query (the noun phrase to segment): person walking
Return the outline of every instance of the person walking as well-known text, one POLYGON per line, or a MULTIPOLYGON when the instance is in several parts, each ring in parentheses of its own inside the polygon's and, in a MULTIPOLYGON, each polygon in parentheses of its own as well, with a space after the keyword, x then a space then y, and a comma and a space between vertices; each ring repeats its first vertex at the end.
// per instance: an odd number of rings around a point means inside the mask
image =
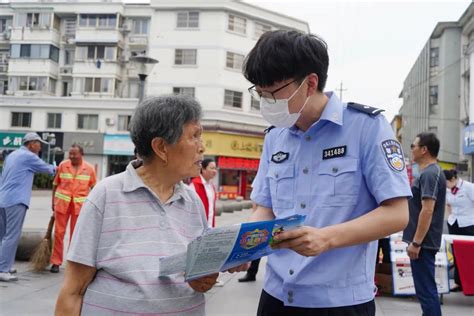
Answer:
POLYGON ((57 274, 63 261, 63 251, 64 247, 63 242, 67 224, 70 220, 70 241, 82 206, 90 191, 96 183, 96 174, 93 166, 83 159, 84 152, 82 147, 77 144, 73 144, 69 150, 68 159, 60 163, 58 170, 53 183, 52 206, 55 218, 54 233, 54 245, 52 255, 50 261, 52 265, 50 271, 57 274))
MULTIPOLYGON (((444 170, 444 172, 448 188, 446 196, 446 205, 448 210, 449 216, 447 221, 449 234, 456 235, 463 235, 474 236, 474 184, 468 181, 458 178, 456 170, 444 170)), ((455 287, 450 290, 455 292, 463 290, 458 270, 456 266, 455 255, 453 251, 454 263, 454 273, 455 287)))
POLYGON ((216 202, 217 196, 215 188, 211 181, 217 174, 217 170, 216 163, 211 159, 204 159, 202 162, 202 167, 200 175, 192 179, 190 186, 193 187, 203 203, 206 214, 208 225, 211 228, 216 226, 215 221, 215 214, 216 202))
POLYGON ((414 181, 412 187, 413 198, 409 200, 409 222, 403 233, 403 240, 408 244, 407 251, 410 260, 416 295, 421 305, 423 315, 441 316, 441 308, 435 278, 435 257, 441 245, 442 230, 443 226, 446 194, 446 180, 443 172, 437 161, 440 145, 439 141, 435 134, 426 132, 417 135, 411 147, 412 159, 419 165, 420 175, 414 181))
POLYGON ((23 138, 22 145, 19 149, 8 155, 4 163, 3 170, 0 180, 0 217, 2 217, 4 222, 3 237, 0 243, 0 281, 8 282, 18 280, 18 278, 11 273, 14 262, 17 249, 21 234, 26 212, 29 207, 31 197, 33 180, 35 173, 46 173, 54 176, 56 167, 41 160, 38 155, 41 150, 41 143, 47 144, 37 133, 27 133, 23 138))
POLYGON ((248 91, 259 101, 262 117, 275 127, 265 135, 263 149, 251 196, 257 207, 250 220, 255 221, 277 219, 297 214, 306 215, 304 226, 282 233, 275 237, 274 252, 268 257, 264 285, 257 312, 258 316, 299 315, 375 315, 374 289, 375 259, 378 239, 403 229, 408 221, 408 205, 407 198, 411 196, 402 149, 386 119, 379 113, 383 110, 354 103, 342 103, 333 92, 324 92, 329 61, 326 43, 317 36, 292 30, 279 30, 264 33, 247 56, 244 65, 244 75, 253 85, 248 91))

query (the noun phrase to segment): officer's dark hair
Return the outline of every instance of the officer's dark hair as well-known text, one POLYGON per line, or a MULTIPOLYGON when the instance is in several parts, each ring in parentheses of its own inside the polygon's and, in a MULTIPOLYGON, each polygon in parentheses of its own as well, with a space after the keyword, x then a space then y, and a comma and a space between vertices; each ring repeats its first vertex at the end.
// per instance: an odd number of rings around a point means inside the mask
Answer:
POLYGON ((443 171, 445 175, 446 180, 452 180, 457 179, 457 171, 453 169, 449 170, 443 170, 443 171))
POLYGON ((163 139, 169 144, 176 144, 183 133, 185 123, 200 122, 202 113, 201 106, 194 98, 184 95, 165 95, 157 97, 150 97, 139 104, 130 122, 130 136, 136 148, 138 156, 145 161, 153 157, 154 153, 151 144, 153 139, 158 137, 163 139))
POLYGON ((427 149, 431 156, 436 158, 438 155, 440 147, 440 142, 436 135, 434 133, 428 132, 422 132, 424 133, 419 133, 416 137, 420 138, 419 139, 419 143, 417 144, 421 147, 426 145, 427 149))
POLYGON ((322 92, 326 83, 329 60, 326 42, 318 36, 293 30, 278 30, 264 33, 247 56, 244 62, 243 73, 247 80, 256 85, 265 87, 270 86, 277 82, 283 81, 289 79, 296 79, 301 82, 309 73, 316 73, 318 77, 318 90, 322 92))
POLYGON ((83 154, 84 156, 84 150, 82 146, 76 143, 73 143, 71 146, 71 148, 77 148, 82 156, 83 154))
POLYGON ((201 164, 202 167, 201 172, 202 174, 202 170, 207 168, 208 165, 212 162, 214 162, 214 160, 209 158, 205 159, 204 159, 201 164))

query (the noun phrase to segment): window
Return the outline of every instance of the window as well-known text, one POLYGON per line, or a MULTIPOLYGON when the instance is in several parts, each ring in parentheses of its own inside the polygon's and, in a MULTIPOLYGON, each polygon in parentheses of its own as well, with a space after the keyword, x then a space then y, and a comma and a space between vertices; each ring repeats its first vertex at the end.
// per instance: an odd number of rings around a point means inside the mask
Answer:
POLYGON ((99 45, 97 46, 78 46, 76 53, 78 60, 96 60, 100 59, 105 60, 116 60, 115 52, 117 47, 111 46, 107 46, 99 45))
POLYGON ((259 100, 255 99, 252 95, 251 97, 251 110, 254 111, 260 111, 260 104, 259 100))
POLYGON ((228 20, 228 30, 231 31, 243 34, 246 34, 246 26, 247 20, 244 18, 233 15, 229 15, 228 20))
POLYGON ((120 131, 128 131, 131 118, 131 115, 119 115, 118 118, 118 124, 117 129, 120 131))
POLYGON ((52 128, 59 129, 61 128, 61 124, 62 114, 60 113, 47 113, 47 128, 52 128))
POLYGON ((438 103, 438 86, 430 86, 429 104, 430 105, 437 105, 438 103))
POLYGON ((255 32, 254 34, 256 38, 258 38, 265 33, 272 30, 271 26, 255 22, 255 32))
POLYGON ((177 15, 177 28, 198 28, 199 26, 199 12, 178 12, 177 15))
POLYGON ((59 50, 56 46, 45 44, 11 44, 11 58, 20 58, 43 59, 50 59, 56 62, 60 61, 59 60, 59 50))
POLYGON ((21 77, 11 77, 12 89, 12 91, 20 90, 21 91, 45 91, 46 87, 47 79, 47 77, 29 77, 23 76, 21 77))
POLYGON ((55 94, 56 93, 56 89, 57 81, 56 79, 50 78, 49 83, 49 91, 51 94, 55 94))
POLYGON ((48 12, 42 13, 33 12, 29 13, 18 13, 16 16, 15 21, 15 25, 19 27, 33 27, 46 26, 50 26, 50 23, 51 13, 46 13, 48 12))
POLYGON ((137 35, 146 35, 148 34, 149 24, 149 19, 133 19, 132 22, 132 28, 131 33, 137 35))
POLYGON ((8 31, 8 27, 11 26, 12 22, 12 19, 10 18, 9 18, 4 17, 0 18, 0 33, 2 33, 8 31))
POLYGON ((179 94, 188 95, 192 97, 194 97, 195 93, 195 88, 193 87, 173 87, 173 94, 179 94))
POLYGON ((435 47, 430 49, 430 67, 434 67, 439 66, 439 47, 435 47))
POLYGON ((40 18, 39 17, 39 13, 28 13, 27 16, 27 22, 26 26, 38 26, 40 18))
POLYGON ((113 81, 113 79, 105 78, 85 78, 85 85, 84 92, 106 93, 107 93, 111 91, 111 87, 110 87, 113 81))
POLYGON ((73 65, 74 57, 74 50, 65 50, 65 59, 64 64, 67 65, 73 65))
POLYGON ((84 27, 95 27, 103 29, 104 28, 115 28, 116 26, 116 15, 112 14, 103 15, 85 14, 81 14, 80 17, 79 22, 79 26, 84 27))
POLYGON ((241 70, 244 58, 244 55, 228 52, 227 51, 226 62, 226 67, 230 68, 235 69, 241 70))
POLYGON ((225 106, 229 106, 235 108, 242 108, 242 92, 233 91, 229 90, 225 90, 225 94, 224 103, 225 106))
POLYGON ((78 123, 77 128, 80 129, 97 130, 98 128, 98 115, 90 114, 78 114, 78 123))
POLYGON ((32 113, 30 112, 12 112, 11 127, 31 127, 31 121, 32 113))
POLYGON ((175 65, 196 65, 196 60, 197 50, 195 49, 176 49, 175 52, 175 65))

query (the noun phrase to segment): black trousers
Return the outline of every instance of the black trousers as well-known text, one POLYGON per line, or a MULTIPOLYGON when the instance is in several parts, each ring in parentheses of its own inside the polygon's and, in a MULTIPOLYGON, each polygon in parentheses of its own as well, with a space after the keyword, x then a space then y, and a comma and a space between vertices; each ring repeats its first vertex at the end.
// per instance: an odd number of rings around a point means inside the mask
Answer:
MULTIPOLYGON (((452 226, 448 224, 448 228, 449 234, 456 235, 465 235, 474 236, 474 225, 463 227, 459 227, 457 221, 455 221, 452 226)), ((453 251, 454 269, 454 277, 455 283, 461 286, 462 286, 461 281, 459 276, 459 272, 456 266, 456 262, 455 257, 454 248, 451 250, 453 251)))
POLYGON ((259 268, 259 264, 261 259, 260 258, 252 261, 251 262, 250 268, 247 271, 248 274, 254 276, 256 276, 257 273, 259 268))
POLYGON ((257 316, 375 316, 375 304, 374 300, 362 304, 349 306, 328 308, 307 308, 284 306, 283 302, 273 297, 263 290, 262 291, 257 312, 257 316))

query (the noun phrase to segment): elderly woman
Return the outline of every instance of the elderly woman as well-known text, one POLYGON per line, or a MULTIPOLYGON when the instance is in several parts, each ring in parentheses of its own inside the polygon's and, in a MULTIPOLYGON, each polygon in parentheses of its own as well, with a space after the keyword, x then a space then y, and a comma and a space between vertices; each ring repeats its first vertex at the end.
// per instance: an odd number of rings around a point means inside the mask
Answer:
MULTIPOLYGON (((184 96, 164 96, 147 99, 137 109, 132 119, 130 134, 143 164, 130 163, 124 172, 104 179, 91 192, 81 211, 69 251, 64 283, 57 301, 56 315, 204 315, 204 293, 216 283, 217 274, 186 282, 182 273, 163 278, 158 278, 159 258, 185 251, 188 243, 201 234, 207 226, 204 209, 199 198, 192 189, 182 183, 182 179, 199 175, 204 149, 201 137, 202 128, 200 124, 201 108, 195 100, 184 96)), ((239 267, 236 271, 246 269, 239 267)))

